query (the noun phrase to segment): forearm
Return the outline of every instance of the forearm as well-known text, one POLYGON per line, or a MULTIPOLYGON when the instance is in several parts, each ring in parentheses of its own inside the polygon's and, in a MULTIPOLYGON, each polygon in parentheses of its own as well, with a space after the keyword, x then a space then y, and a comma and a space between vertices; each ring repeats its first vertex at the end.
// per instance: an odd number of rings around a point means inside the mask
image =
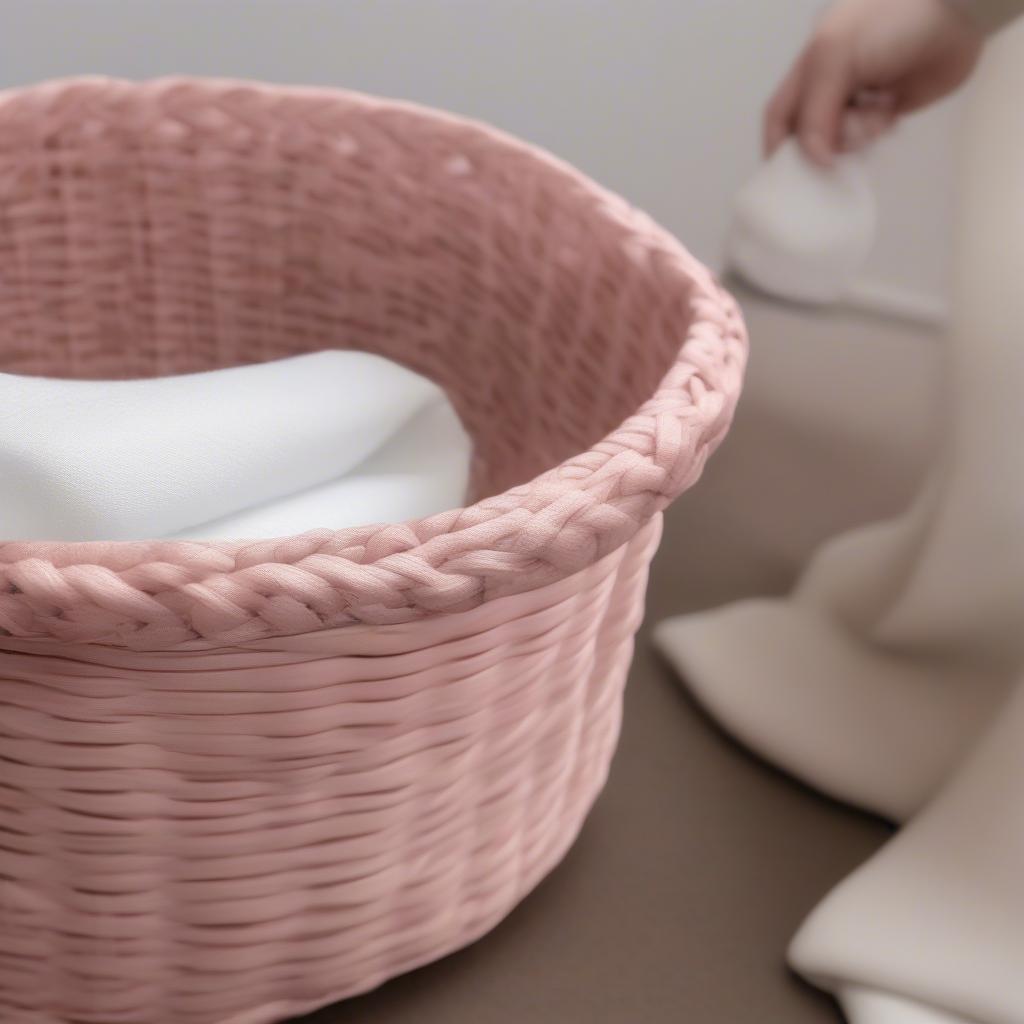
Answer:
POLYGON ((997 31, 1024 13, 1024 0, 946 0, 954 7, 963 12, 965 16, 988 33, 997 31))

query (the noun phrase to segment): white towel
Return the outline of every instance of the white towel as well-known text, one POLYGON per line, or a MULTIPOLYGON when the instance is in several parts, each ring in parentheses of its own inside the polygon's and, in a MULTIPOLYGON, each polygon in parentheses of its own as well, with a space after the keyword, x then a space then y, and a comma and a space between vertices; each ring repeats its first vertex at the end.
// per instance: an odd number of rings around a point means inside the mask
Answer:
POLYGON ((799 302, 826 303, 840 298, 862 266, 874 242, 877 218, 874 196, 858 154, 845 154, 838 158, 834 167, 825 171, 804 157, 797 142, 789 137, 759 169, 737 195, 728 254, 731 265, 747 280, 769 293, 799 302))
POLYGON ((452 508, 459 507, 465 502, 471 446, 462 425, 447 399, 437 398, 427 405, 376 452, 344 477, 257 507, 251 508, 175 534, 179 538, 206 539, 262 538, 289 535, 324 526, 340 529, 350 526, 421 518, 452 508))
POLYGON ((400 521, 464 504, 470 443, 442 392, 430 381, 381 357, 358 352, 329 351, 268 363, 173 377, 125 381, 75 381, 0 375, 0 538, 12 540, 127 540, 174 536, 204 537, 277 536, 320 526, 340 528, 376 521, 400 521))

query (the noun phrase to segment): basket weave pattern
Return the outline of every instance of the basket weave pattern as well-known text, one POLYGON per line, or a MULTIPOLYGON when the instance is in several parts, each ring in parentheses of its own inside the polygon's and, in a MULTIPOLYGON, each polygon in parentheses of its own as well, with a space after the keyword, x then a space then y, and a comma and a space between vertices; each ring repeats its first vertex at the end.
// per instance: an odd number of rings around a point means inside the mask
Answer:
POLYGON ((658 524, 652 522, 636 539, 575 578, 426 623, 326 632, 215 651, 141 653, 108 648, 8 640, 3 645, 0 829, 0 1018, 7 1024, 262 1024, 350 995, 465 944, 491 928, 561 859, 603 783, 618 733, 621 697, 658 524))
POLYGON ((193 372, 344 346, 379 352, 433 378, 446 389, 474 440, 473 504, 417 522, 240 542, 0 543, 0 1020, 12 1024, 262 1024, 356 992, 468 942, 494 925, 564 854, 604 780, 617 735, 621 695, 662 509, 695 480, 730 424, 745 361, 745 332, 735 305, 700 264, 648 218, 557 160, 483 126, 399 103, 330 91, 187 79, 140 84, 89 78, 0 93, 0 371, 100 379, 193 372))

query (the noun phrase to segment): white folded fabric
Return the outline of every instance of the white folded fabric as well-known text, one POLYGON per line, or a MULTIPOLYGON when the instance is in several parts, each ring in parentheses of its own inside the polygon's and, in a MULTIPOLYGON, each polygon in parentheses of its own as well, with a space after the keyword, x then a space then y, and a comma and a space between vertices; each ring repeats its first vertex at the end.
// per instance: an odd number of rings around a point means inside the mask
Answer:
POLYGON ((448 400, 439 397, 418 413, 375 453, 340 479, 179 532, 173 536, 190 539, 220 539, 263 538, 288 535, 326 526, 337 529, 381 522, 397 522, 426 517, 464 504, 467 493, 471 443, 448 400))
POLYGON ((1020 685, 999 713, 993 725, 951 781, 891 842, 828 895, 804 924, 790 948, 790 962, 806 977, 836 991, 851 1024, 1017 1024, 1024 1019, 1024 818, 1020 805, 1024 768, 1024 685, 1020 685))
POLYGON ((469 442, 441 390, 427 379, 381 357, 359 352, 327 351, 273 362, 181 376, 127 381, 79 381, 0 375, 0 537, 6 540, 131 540, 169 536, 212 537, 281 535, 321 526, 341 528, 371 521, 398 521, 463 504, 469 456, 469 442), (418 431, 401 429, 429 410, 418 431), (380 457, 359 476, 358 468, 377 452, 380 457))
POLYGON ((876 228, 876 211, 874 197, 859 155, 849 154, 839 157, 834 167, 827 170, 813 165, 802 153, 797 142, 790 138, 762 165, 737 195, 728 250, 729 262, 744 278, 767 292, 796 302, 825 303, 840 298, 873 246, 876 228))

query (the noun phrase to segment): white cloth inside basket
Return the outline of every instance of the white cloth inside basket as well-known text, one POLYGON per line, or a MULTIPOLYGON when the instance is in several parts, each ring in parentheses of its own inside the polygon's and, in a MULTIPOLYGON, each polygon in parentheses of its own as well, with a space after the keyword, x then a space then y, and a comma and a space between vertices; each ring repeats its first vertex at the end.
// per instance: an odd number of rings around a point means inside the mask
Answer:
POLYGON ((181 376, 125 381, 83 381, 0 375, 0 538, 7 540, 130 540, 172 536, 199 539, 272 537, 323 527, 338 529, 374 522, 399 522, 464 504, 471 445, 443 391, 425 378, 383 358, 360 352, 326 351, 273 362, 181 376))

